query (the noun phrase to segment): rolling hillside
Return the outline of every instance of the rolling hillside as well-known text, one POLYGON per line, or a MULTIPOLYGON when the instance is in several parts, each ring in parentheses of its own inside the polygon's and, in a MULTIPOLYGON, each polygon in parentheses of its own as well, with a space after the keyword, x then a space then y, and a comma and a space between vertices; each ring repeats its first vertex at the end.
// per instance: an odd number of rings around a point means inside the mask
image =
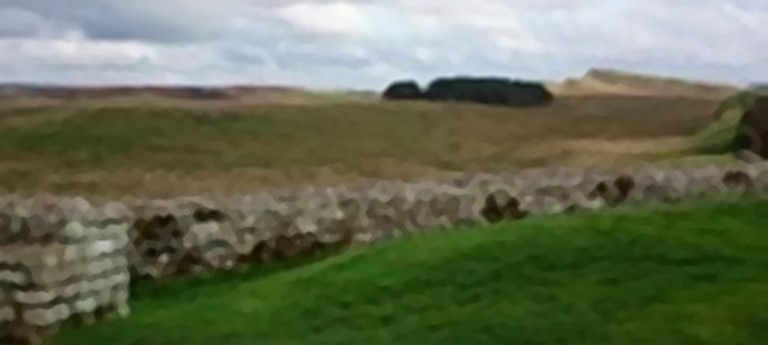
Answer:
POLYGON ((686 156, 690 137, 709 125, 719 102, 706 100, 612 97, 561 98, 550 106, 534 109, 434 103, 333 102, 289 105, 209 107, 132 101, 128 102, 76 101, 53 105, 6 106, 0 109, 0 192, 44 191, 58 193, 160 196, 175 196, 217 191, 226 193, 273 186, 312 184, 331 184, 369 178, 421 179, 446 177, 456 172, 481 171, 488 172, 554 164, 626 161, 686 156))

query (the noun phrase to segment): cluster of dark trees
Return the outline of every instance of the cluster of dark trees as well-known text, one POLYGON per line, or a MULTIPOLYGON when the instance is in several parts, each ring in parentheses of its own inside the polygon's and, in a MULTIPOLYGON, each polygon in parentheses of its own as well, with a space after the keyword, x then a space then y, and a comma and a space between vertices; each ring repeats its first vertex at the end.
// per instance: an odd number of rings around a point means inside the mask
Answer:
POLYGON ((554 99, 553 95, 540 83, 519 81, 514 81, 502 78, 483 78, 458 77, 454 78, 439 78, 432 82, 426 90, 422 90, 415 81, 397 81, 390 85, 384 92, 382 98, 389 100, 418 100, 467 102, 498 105, 521 106, 541 106, 550 104, 554 99))

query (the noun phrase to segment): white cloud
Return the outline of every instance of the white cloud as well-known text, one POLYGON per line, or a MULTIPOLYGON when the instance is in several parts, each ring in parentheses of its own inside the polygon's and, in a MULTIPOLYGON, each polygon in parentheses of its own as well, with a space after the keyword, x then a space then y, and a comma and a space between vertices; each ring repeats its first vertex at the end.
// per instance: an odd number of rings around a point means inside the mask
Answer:
POLYGON ((171 0, 159 2, 151 0, 4 0, 0 7, 0 76, 8 80, 81 81, 112 83, 124 82, 257 83, 298 83, 322 87, 381 87, 393 78, 410 77, 425 80, 440 74, 499 74, 527 78, 561 78, 597 65, 732 81, 768 79, 768 49, 768 25, 768 3, 759 0, 422 0, 171 0))
POLYGON ((77 39, 48 39, 44 40, 6 40, 0 41, 0 50, 13 51, 13 55, 4 57, 6 63, 20 61, 14 61, 13 56, 34 60, 40 63, 64 66, 82 66, 105 65, 120 66, 131 65, 143 62, 154 63, 158 60, 157 52, 144 44, 138 43, 131 43, 95 42, 77 39))
POLYGON ((303 34, 360 37, 368 36, 374 33, 374 29, 370 24, 371 22, 361 5, 343 1, 335 1, 326 3, 302 2, 291 4, 277 10, 278 17, 287 22, 303 34))

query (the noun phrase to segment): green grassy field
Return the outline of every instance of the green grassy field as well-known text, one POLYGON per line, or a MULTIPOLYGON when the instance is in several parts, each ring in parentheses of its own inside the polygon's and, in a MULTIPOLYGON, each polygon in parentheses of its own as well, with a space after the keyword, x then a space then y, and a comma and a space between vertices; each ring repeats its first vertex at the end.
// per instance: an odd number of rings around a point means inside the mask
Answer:
POLYGON ((718 102, 700 100, 606 97, 562 98, 547 108, 525 109, 449 104, 358 102, 319 102, 307 105, 221 106, 201 106, 131 102, 81 101, 55 105, 0 106, 0 191, 9 192, 41 190, 58 193, 167 196, 215 191, 235 192, 267 186, 337 183, 357 178, 427 178, 458 171, 492 171, 582 160, 632 160, 656 155, 679 156, 688 148, 687 140, 710 124, 718 102))
POLYGON ((533 218, 518 222, 390 242, 362 252, 351 252, 306 266, 269 273, 165 287, 135 296, 132 317, 85 328, 67 329, 52 343, 58 345, 141 345, 352 344, 639 344, 765 344, 768 339, 768 235, 768 201, 745 200, 737 202, 702 201, 640 209, 615 209, 603 213, 533 218))

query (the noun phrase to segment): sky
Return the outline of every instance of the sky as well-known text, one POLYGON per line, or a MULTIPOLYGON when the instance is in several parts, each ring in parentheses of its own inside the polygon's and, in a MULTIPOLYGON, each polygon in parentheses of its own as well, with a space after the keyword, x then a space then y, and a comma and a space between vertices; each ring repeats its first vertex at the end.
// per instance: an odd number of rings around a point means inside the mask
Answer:
POLYGON ((423 84, 438 76, 467 75, 556 80, 580 75, 592 67, 610 68, 737 84, 768 81, 768 0, 243 0, 0 0, 0 81, 90 85, 131 84, 183 84, 208 85, 257 84, 343 89, 381 89, 395 79, 415 79, 423 84))

